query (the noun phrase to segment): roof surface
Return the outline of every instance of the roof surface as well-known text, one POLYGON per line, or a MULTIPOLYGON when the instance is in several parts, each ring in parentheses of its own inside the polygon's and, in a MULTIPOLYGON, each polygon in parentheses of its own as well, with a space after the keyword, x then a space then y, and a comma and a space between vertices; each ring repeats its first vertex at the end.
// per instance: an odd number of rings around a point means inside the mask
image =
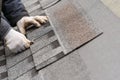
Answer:
POLYGON ((64 0, 22 0, 23 3, 31 16, 38 15, 47 15, 49 19, 48 23, 41 26, 43 27, 35 29, 30 29, 27 34, 27 36, 30 40, 34 40, 35 43, 27 50, 21 53, 16 55, 12 55, 6 50, 5 54, 2 45, 0 48, 1 55, 0 56, 0 80, 120 80, 120 75, 119 77, 120 71, 119 69, 120 65, 120 48, 119 50, 120 44, 120 35, 119 37, 120 31, 120 19, 107 7, 99 0, 64 0), (104 33, 100 36, 99 36, 102 32, 104 33), (88 43, 86 45, 86 42, 90 42, 88 43))

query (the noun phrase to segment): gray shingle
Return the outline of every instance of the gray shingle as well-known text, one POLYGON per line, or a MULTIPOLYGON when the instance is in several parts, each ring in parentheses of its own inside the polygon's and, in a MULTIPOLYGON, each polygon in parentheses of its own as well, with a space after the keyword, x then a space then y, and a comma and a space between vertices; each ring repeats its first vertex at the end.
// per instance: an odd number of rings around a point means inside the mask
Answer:
MULTIPOLYGON (((35 54, 33 56, 36 67, 37 66, 41 64, 46 61, 50 62, 48 61, 51 57, 52 58, 52 60, 53 61, 54 61, 54 57, 53 59, 52 57, 53 57, 62 52, 62 48, 60 47, 57 48, 52 50, 47 52, 48 53, 44 53, 44 55, 41 55, 39 52, 39 51, 35 54)), ((56 56, 55 58, 56 61, 56 56)), ((47 64, 46 63, 46 65, 47 65, 47 64)))
POLYGON ((42 15, 40 14, 46 13, 40 8, 39 8, 35 10, 28 14, 30 14, 30 16, 42 15))
POLYGON ((30 8, 28 7, 27 11, 30 13, 36 10, 36 9, 40 9, 41 6, 40 5, 38 1, 36 4, 32 5, 30 5, 30 8))
POLYGON ((5 55, 1 55, 0 57, 0 61, 5 60, 5 55))
MULTIPOLYGON (((54 41, 45 47, 39 50, 39 52, 38 56, 43 55, 48 52, 60 46, 57 40, 55 41, 54 41)), ((35 54, 36 54, 36 53, 35 52, 35 54)))
POLYGON ((40 2, 43 10, 44 9, 48 8, 54 5, 60 1, 62 0, 40 0, 40 2))
POLYGON ((63 52, 59 52, 61 53, 56 53, 56 55, 52 56, 46 56, 50 59, 46 59, 46 60, 42 62, 38 65, 36 67, 37 70, 40 70, 50 65, 51 64, 53 64, 57 61, 66 56, 65 55, 63 52))
POLYGON ((6 60, 2 60, 1 62, 0 60, 0 66, 2 66, 6 65, 6 60))
POLYGON ((44 12, 41 7, 39 0, 22 0, 23 4, 24 4, 26 9, 31 16, 41 15, 43 12, 44 14, 44 12))
POLYGON ((0 80, 7 80, 8 75, 7 74, 6 63, 6 59, 4 54, 1 54, 0 59, 0 80))
POLYGON ((4 73, 0 73, 1 77, 1 79, 6 79, 8 77, 8 73, 6 72, 2 72, 4 73))
POLYGON ((6 79, 1 79, 4 80, 8 80, 8 78, 4 78, 6 79))
POLYGON ((38 51, 42 48, 48 45, 52 42, 58 39, 56 38, 58 37, 54 36, 50 38, 47 38, 47 36, 43 36, 43 37, 38 40, 40 41, 37 41, 30 47, 33 54, 34 53, 38 51))
POLYGON ((0 56, 4 55, 5 53, 3 44, 1 42, 0 49, 0 56))
POLYGON ((81 7, 87 12, 88 12, 93 8, 95 7, 92 5, 97 5, 95 4, 101 0, 73 0, 73 4, 75 4, 75 5, 79 10, 81 7))
POLYGON ((43 80, 41 79, 41 75, 39 75, 37 71, 35 70, 37 69, 33 69, 29 71, 25 74, 16 79, 17 80, 43 80))
POLYGON ((13 68, 8 69, 8 72, 9 80, 13 80, 25 73, 34 67, 34 62, 33 64, 32 56, 30 56, 30 57, 19 63, 12 67, 13 68))
POLYGON ((27 33, 27 37, 31 40, 33 40, 40 37, 44 35, 53 29, 52 28, 51 26, 46 27, 42 26, 44 27, 36 28, 38 29, 31 31, 28 35, 27 33))
POLYGON ((25 7, 31 6, 32 5, 37 2, 39 1, 37 0, 24 0, 26 1, 21 0, 23 3, 25 7))
POLYGON ((7 70, 6 71, 6 66, 4 65, 2 66, 0 66, 0 73, 6 72, 7 70))
MULTIPOLYGON (((50 54, 48 53, 50 52, 54 49, 60 46, 57 40, 51 43, 45 47, 39 50, 38 53, 33 54, 36 56, 42 56, 46 54, 50 54)), ((51 56, 53 57, 47 56, 51 59, 41 62, 43 63, 39 63, 39 67, 37 64, 34 65, 36 65, 36 69, 42 69, 40 68, 47 66, 45 65, 49 65, 51 63, 55 62, 57 58, 58 59, 62 56, 55 58, 55 56, 51 56), (54 58, 54 59, 53 60, 53 58, 54 58)), ((35 64, 36 62, 35 60, 37 59, 33 57, 34 61, 35 64)))
POLYGON ((12 52, 6 47, 5 48, 5 56, 15 55, 16 54, 12 54, 12 52))
POLYGON ((89 76, 89 73, 87 69, 86 65, 79 54, 78 53, 77 51, 76 51, 72 53, 56 62, 57 63, 52 64, 49 66, 39 71, 39 75, 40 73, 43 78, 43 80, 91 80, 89 76))
POLYGON ((6 59, 7 63, 6 67, 7 65, 7 68, 9 68, 17 64, 25 59, 32 54, 30 50, 30 49, 24 51, 23 52, 16 55, 10 56, 9 55, 6 59))
POLYGON ((94 80, 112 80, 117 79, 115 80, 120 80, 120 75, 119 77, 120 69, 119 71, 120 63, 120 53, 119 55, 120 49, 119 50, 120 44, 120 27, 120 18, 119 18, 110 10, 100 1, 99 1, 95 4, 94 4, 92 9, 90 9, 88 14, 90 15, 94 22, 96 26, 97 26, 103 30, 104 32, 104 34, 98 38, 87 45, 80 49, 79 48, 79 52, 82 58, 83 58, 87 65, 91 74, 91 78, 94 78, 94 80))

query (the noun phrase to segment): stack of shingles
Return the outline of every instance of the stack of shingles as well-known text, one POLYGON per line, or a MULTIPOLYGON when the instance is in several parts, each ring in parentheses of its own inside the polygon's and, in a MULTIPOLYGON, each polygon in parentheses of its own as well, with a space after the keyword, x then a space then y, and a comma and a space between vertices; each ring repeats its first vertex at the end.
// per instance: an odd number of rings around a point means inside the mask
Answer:
POLYGON ((5 56, 4 52, 5 54, 3 45, 0 41, 0 80, 7 80, 8 79, 8 75, 6 67, 6 62, 5 56))
MULTIPOLYGON (((85 10, 80 10, 83 8, 77 8, 74 3, 73 5, 74 0, 69 1, 65 0, 61 1, 61 0, 23 0, 23 2, 30 15, 45 15, 46 12, 51 24, 50 26, 49 22, 41 27, 33 30, 28 31, 27 36, 30 40, 34 41, 34 44, 27 50, 19 54, 15 55, 7 55, 10 52, 6 52, 7 65, 8 73, 9 80, 41 80, 42 77, 43 79, 43 73, 40 72, 43 71, 44 71, 49 73, 45 75, 51 77, 50 73, 56 73, 55 70, 59 73, 59 69, 64 72, 64 70, 70 74, 65 76, 64 75, 60 74, 62 79, 63 77, 61 76, 63 76, 67 79, 64 80, 68 80, 70 75, 74 77, 74 78, 79 77, 78 79, 86 80, 90 80, 90 79, 87 73, 85 64, 84 63, 81 59, 81 58, 75 50, 84 44, 101 34, 94 26, 92 22, 84 11, 85 10), (72 54, 61 60, 57 63, 54 64, 49 67, 42 70, 39 70, 42 68, 47 66, 45 65, 48 65, 54 62, 69 53, 74 53, 74 55, 72 54), (45 11, 45 14, 44 12, 42 9, 46 10, 45 11), (76 75, 77 72, 80 75, 76 75), (68 71, 65 70, 68 69, 68 71), (72 30, 72 34, 71 32, 72 30)), ((55 76, 54 79, 55 80, 55 76)))

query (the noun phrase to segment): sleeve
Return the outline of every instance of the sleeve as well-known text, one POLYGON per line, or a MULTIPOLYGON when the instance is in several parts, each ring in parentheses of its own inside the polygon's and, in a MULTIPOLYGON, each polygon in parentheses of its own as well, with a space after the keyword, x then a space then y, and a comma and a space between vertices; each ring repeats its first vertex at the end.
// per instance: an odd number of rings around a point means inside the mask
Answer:
POLYGON ((4 19, 2 17, 1 19, 0 32, 0 40, 3 40, 4 38, 11 28, 10 24, 4 19))
POLYGON ((16 26, 16 23, 24 16, 29 16, 27 11, 26 11, 24 6, 21 1, 22 0, 3 0, 2 6, 2 10, 5 16, 8 20, 10 22, 11 26, 16 26))

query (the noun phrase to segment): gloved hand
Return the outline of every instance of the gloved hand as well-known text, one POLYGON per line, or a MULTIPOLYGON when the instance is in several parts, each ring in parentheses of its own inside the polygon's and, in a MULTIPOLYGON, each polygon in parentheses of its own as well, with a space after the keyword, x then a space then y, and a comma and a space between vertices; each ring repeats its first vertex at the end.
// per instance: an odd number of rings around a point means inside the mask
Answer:
POLYGON ((9 49, 11 52, 16 53, 20 52, 24 50, 25 50, 25 49, 30 47, 31 41, 27 39, 26 38, 24 35, 18 32, 13 29, 11 29, 7 34, 4 39, 5 39, 5 44, 9 49))
POLYGON ((35 25, 36 27, 40 27, 42 25, 40 24, 46 23, 48 19, 47 18, 46 16, 40 16, 28 17, 26 16, 22 18, 17 22, 17 26, 20 31, 22 34, 26 34, 26 30, 25 32, 26 27, 30 26, 31 25, 35 25))

